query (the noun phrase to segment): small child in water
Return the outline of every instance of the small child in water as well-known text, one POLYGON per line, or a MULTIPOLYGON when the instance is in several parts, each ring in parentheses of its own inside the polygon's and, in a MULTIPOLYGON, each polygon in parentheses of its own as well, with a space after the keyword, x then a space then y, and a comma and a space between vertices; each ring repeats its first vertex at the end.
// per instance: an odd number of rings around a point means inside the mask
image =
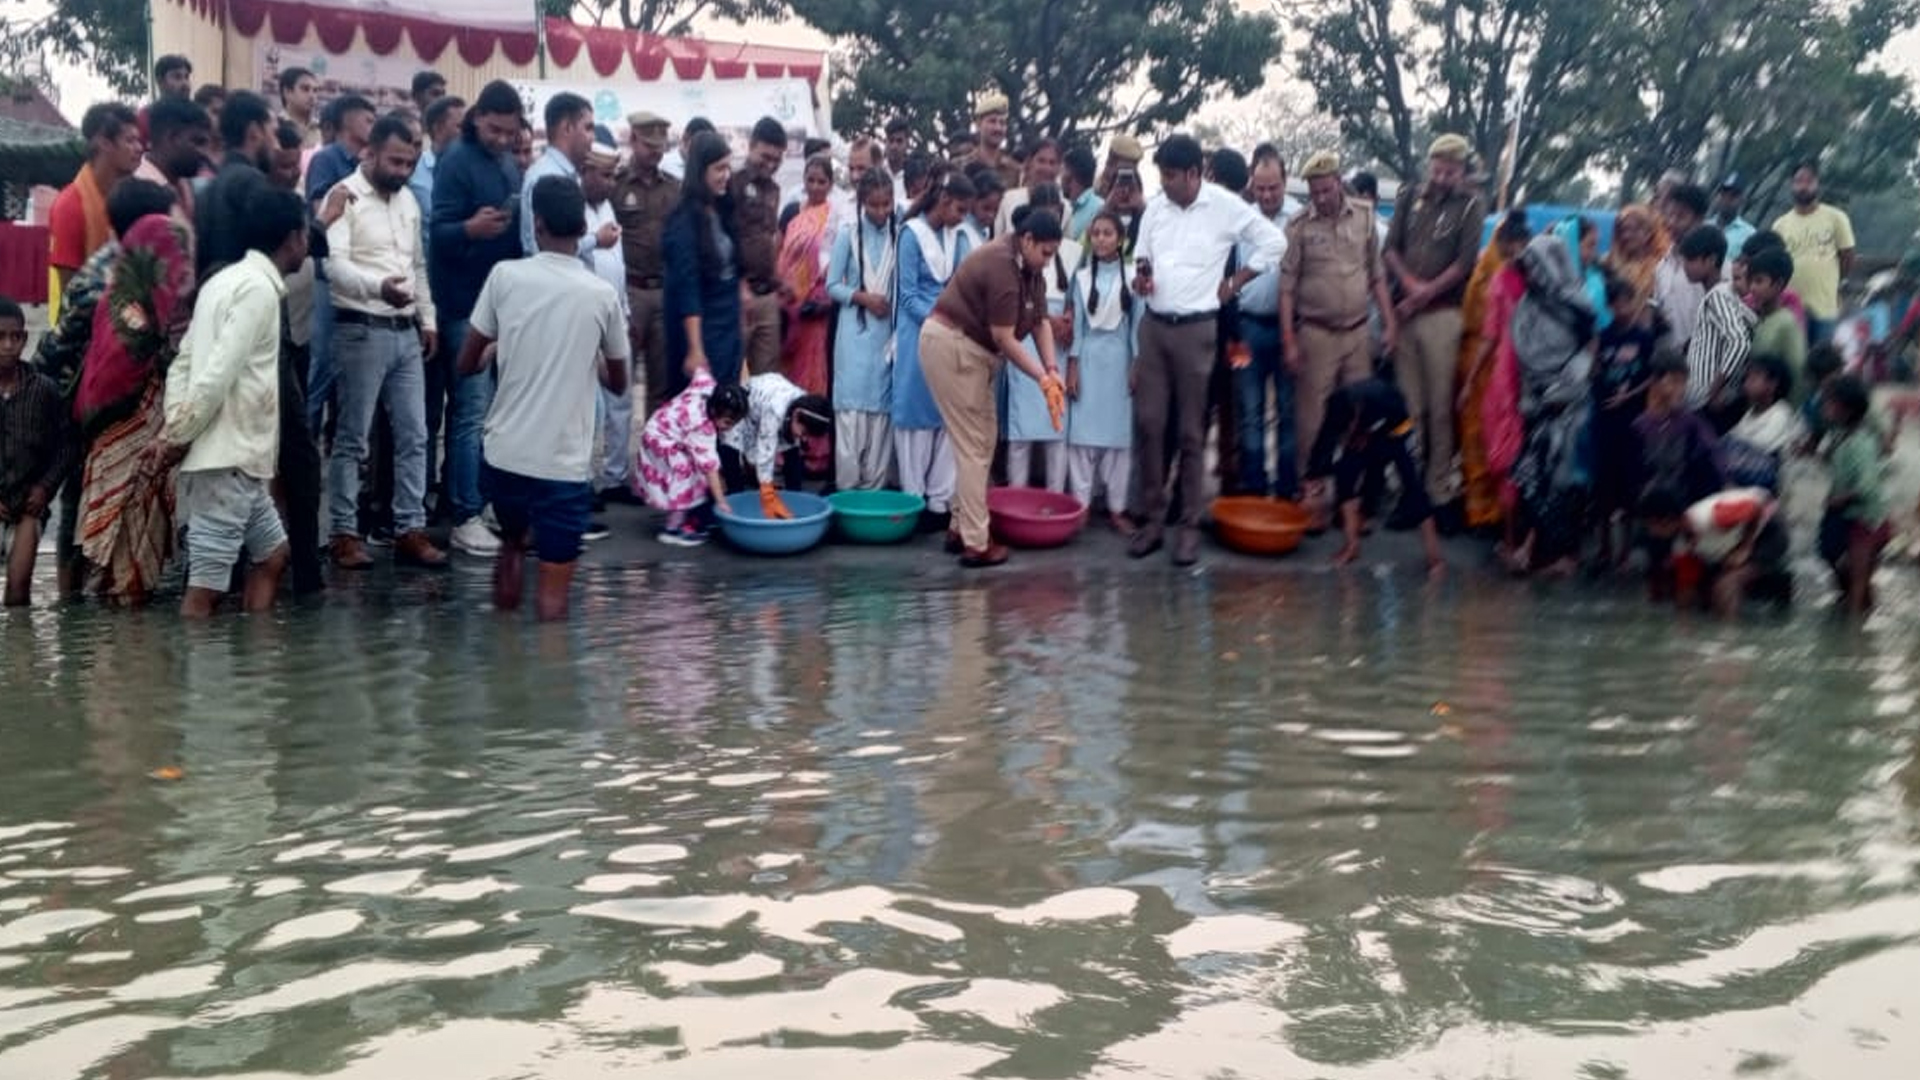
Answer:
POLYGON ((1362 530, 1362 489, 1382 485, 1387 468, 1397 471, 1402 491, 1398 517, 1418 522, 1430 574, 1439 574, 1444 568, 1437 528, 1409 443, 1414 426, 1403 395, 1391 385, 1374 377, 1339 388, 1328 399, 1325 420, 1311 453, 1306 480, 1322 479, 1331 474, 1335 481, 1335 500, 1340 512, 1345 543, 1335 557, 1335 565, 1346 565, 1358 560, 1362 530))
POLYGON ((737 384, 717 388, 711 372, 703 366, 693 373, 689 386, 645 422, 634 480, 635 492, 650 505, 668 512, 666 522, 655 538, 671 546, 694 547, 706 542, 709 509, 727 496, 717 440, 747 416, 747 392, 737 384))
POLYGON ((1868 421, 1869 391, 1856 376, 1841 376, 1823 389, 1822 411, 1832 437, 1829 455, 1832 483, 1819 533, 1820 552, 1833 571, 1847 611, 1855 617, 1864 616, 1874 604, 1870 578, 1891 534, 1883 485, 1885 461, 1881 439, 1868 421))

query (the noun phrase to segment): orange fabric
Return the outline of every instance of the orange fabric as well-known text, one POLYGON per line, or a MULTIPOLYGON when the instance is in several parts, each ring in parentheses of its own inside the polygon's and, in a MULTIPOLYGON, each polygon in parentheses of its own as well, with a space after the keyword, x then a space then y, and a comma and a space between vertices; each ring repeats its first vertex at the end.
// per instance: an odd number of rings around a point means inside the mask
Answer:
MULTIPOLYGON (((1465 405, 1457 419, 1466 520, 1470 528, 1497 526, 1502 518, 1499 481, 1489 467, 1481 407, 1492 373, 1493 363, 1485 364, 1467 387, 1465 405)), ((1489 293, 1494 279, 1505 264, 1495 243, 1489 243, 1482 253, 1467 286, 1462 308, 1463 331, 1459 356, 1459 380, 1466 384, 1484 339, 1482 333, 1489 293)))
POLYGON ((111 239, 111 229, 104 196, 90 164, 82 166, 71 184, 62 190, 49 212, 49 261, 55 267, 71 271, 79 269, 90 255, 111 239))
POLYGON ((1620 224, 1638 219, 1647 226, 1651 234, 1651 239, 1645 254, 1636 259, 1626 257, 1616 245, 1607 255, 1604 265, 1616 275, 1631 284, 1639 301, 1644 304, 1652 296, 1656 268, 1669 250, 1671 242, 1663 223, 1650 207, 1643 204, 1633 204, 1622 209, 1616 218, 1615 235, 1617 239, 1620 224))

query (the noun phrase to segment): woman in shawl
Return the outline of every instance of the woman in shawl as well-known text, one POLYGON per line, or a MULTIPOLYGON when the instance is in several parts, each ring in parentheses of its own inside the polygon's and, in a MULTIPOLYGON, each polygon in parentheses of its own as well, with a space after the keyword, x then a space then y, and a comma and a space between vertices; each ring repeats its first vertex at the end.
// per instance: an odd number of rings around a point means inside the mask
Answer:
MULTIPOLYGON (((1038 457, 1042 463, 1043 485, 1049 491, 1065 492, 1068 479, 1068 452, 1064 433, 1053 427, 1046 397, 1037 381, 1008 374, 1003 368, 1002 377, 1006 401, 1004 428, 1008 482, 1009 486, 1031 486, 1033 458, 1038 457)), ((1074 321, 1068 306, 1073 272, 1082 259, 1082 246, 1070 239, 1063 239, 1045 272, 1049 317, 1056 347, 1064 358, 1071 346, 1074 321)), ((1058 184, 1034 184, 1027 206, 1014 209, 1013 227, 1017 229, 1021 214, 1045 210, 1064 220, 1064 199, 1058 184)), ((1024 343, 1030 352, 1038 349, 1031 337, 1024 343)))
POLYGON ((730 150, 724 138, 710 131, 696 135, 687 152, 681 199, 666 219, 662 240, 665 263, 664 317, 671 388, 676 394, 688 386, 691 371, 706 366, 719 386, 740 383, 743 351, 738 260, 733 205, 727 188, 731 178, 730 150))
POLYGON ((786 317, 786 327, 780 368, 789 380, 809 394, 824 396, 828 389, 827 348, 829 322, 833 309, 827 293, 827 271, 831 254, 829 224, 832 216, 829 198, 833 182, 832 160, 822 153, 806 161, 804 177, 804 201, 785 225, 776 268, 786 317))
POLYGON ((1621 209, 1616 216, 1613 245, 1604 262, 1605 268, 1632 287, 1638 305, 1643 305, 1652 298, 1655 272, 1669 245, 1663 224, 1651 208, 1643 204, 1632 204, 1621 209))
POLYGON ((975 197, 971 182, 955 169, 938 176, 909 211, 898 236, 893 380, 890 412, 901 490, 926 498, 928 506, 921 519, 923 532, 944 532, 948 530, 957 469, 941 415, 921 368, 920 333, 950 275, 972 249, 966 233, 960 227, 975 197))
POLYGON ((1574 271, 1587 297, 1590 309, 1595 313, 1596 331, 1605 329, 1611 323, 1611 310, 1606 299, 1605 276, 1601 268, 1598 250, 1599 238, 1597 226, 1585 216, 1576 215, 1563 220, 1554 229, 1555 234, 1572 254, 1574 271))
POLYGON ((126 604, 140 604, 151 594, 174 546, 174 469, 157 472, 141 463, 144 452, 159 438, 164 421, 165 371, 179 344, 172 332, 195 284, 187 234, 172 218, 156 214, 141 218, 121 239, 121 252, 109 271, 107 287, 95 311, 95 321, 75 401, 75 414, 88 450, 81 487, 79 533, 82 554, 93 569, 92 589, 102 596, 126 604))
POLYGON ((1512 317, 1526 289, 1515 262, 1531 235, 1525 209, 1515 209, 1501 222, 1475 273, 1473 284, 1483 288, 1477 307, 1471 285, 1466 303, 1474 318, 1462 321, 1472 332, 1468 340, 1474 350, 1463 379, 1459 407, 1463 420, 1461 435, 1463 470, 1470 460, 1480 472, 1469 476, 1466 498, 1469 522, 1479 527, 1505 521, 1509 529, 1501 548, 1503 556, 1518 542, 1512 511, 1515 497, 1508 477, 1522 441, 1517 374, 1514 367, 1510 330, 1512 317))
POLYGON ((1559 234, 1535 237, 1517 262, 1527 290, 1514 314, 1511 336, 1520 384, 1520 410, 1524 425, 1524 443, 1512 474, 1518 494, 1524 539, 1511 556, 1510 567, 1516 574, 1528 573, 1537 562, 1555 574, 1568 574, 1577 566, 1582 500, 1589 483, 1582 447, 1590 414, 1591 348, 1596 317, 1574 254, 1559 234))
POLYGON ((855 190, 859 211, 835 242, 826 288, 839 308, 839 321, 834 340, 834 375, 832 383, 835 430, 835 484, 841 490, 875 490, 885 487, 894 459, 891 415, 896 249, 900 229, 891 179, 884 169, 874 168, 863 175, 855 190))

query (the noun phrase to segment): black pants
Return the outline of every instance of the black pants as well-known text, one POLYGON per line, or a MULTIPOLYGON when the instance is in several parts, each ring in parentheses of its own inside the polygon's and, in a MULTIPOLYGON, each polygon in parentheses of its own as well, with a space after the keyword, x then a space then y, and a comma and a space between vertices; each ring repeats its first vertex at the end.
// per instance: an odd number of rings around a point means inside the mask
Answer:
POLYGON ((308 351, 305 347, 289 346, 282 348, 280 371, 280 425, 279 470, 286 511, 292 588, 296 594, 308 594, 324 589, 320 555, 321 460, 317 443, 309 429, 305 390, 308 351))
POLYGON ((1385 473, 1391 468, 1397 475, 1402 489, 1400 504, 1395 516, 1415 524, 1425 521, 1432 513, 1421 475, 1413 457, 1408 436, 1376 434, 1369 437, 1363 446, 1344 448, 1334 466, 1336 505, 1367 496, 1378 498, 1384 487, 1385 473))
MULTIPOLYGON (((729 494, 750 490, 756 486, 756 478, 750 476, 748 466, 741 454, 732 447, 723 445, 719 449, 722 479, 729 494)), ((806 478, 805 457, 797 446, 781 453, 778 461, 784 488, 790 491, 803 491, 806 478)), ((758 478, 760 482, 772 482, 772 477, 758 478)))

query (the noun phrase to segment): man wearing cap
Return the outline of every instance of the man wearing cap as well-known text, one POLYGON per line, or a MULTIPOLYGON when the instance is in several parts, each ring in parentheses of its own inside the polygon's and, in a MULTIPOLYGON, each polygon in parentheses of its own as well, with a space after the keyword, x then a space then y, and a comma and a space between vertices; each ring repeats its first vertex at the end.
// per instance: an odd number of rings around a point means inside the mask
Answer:
POLYGON ((974 114, 978 141, 972 153, 955 163, 964 169, 975 163, 985 165, 996 173, 1006 191, 1014 191, 1021 186, 1022 168, 1005 149, 1009 123, 1009 102, 1005 95, 996 91, 987 93, 977 103, 974 114))
POLYGON ((1396 380, 1412 411, 1420 439, 1428 498, 1445 530, 1458 518, 1454 472, 1456 445, 1454 421, 1455 383, 1462 326, 1461 301, 1477 257, 1484 213, 1480 200, 1466 187, 1471 145, 1460 135, 1443 134, 1430 145, 1428 177, 1391 221, 1384 261, 1398 283, 1398 342, 1394 351, 1396 380))
POLYGON ((1109 144, 1108 154, 1095 189, 1103 198, 1108 195, 1117 174, 1124 170, 1132 170, 1137 172, 1144 157, 1144 152, 1137 138, 1132 135, 1123 133, 1113 137, 1109 144))
MULTIPOLYGON (((585 199, 587 230, 596 240, 595 247, 583 256, 585 264, 616 291, 630 343, 632 339, 624 249, 613 200, 620 153, 610 140, 596 140, 580 169, 579 182, 585 199)), ((612 362, 630 366, 620 394, 601 387, 596 419, 604 428, 595 444, 606 455, 594 479, 595 489, 603 501, 638 504, 642 501, 632 493, 628 480, 633 412, 630 360, 612 362)))
POLYGON ((629 115, 631 154, 627 170, 619 177, 614 196, 614 211, 621 230, 626 281, 624 292, 628 299, 630 342, 633 356, 644 363, 646 411, 649 416, 669 401, 671 379, 667 370, 663 300, 664 264, 662 241, 665 220, 676 204, 679 186, 661 170, 668 135, 669 122, 652 112, 642 111, 629 115))
POLYGON ((1115 171, 1104 202, 1104 208, 1112 211, 1120 218, 1123 228, 1123 251, 1130 259, 1137 243, 1146 204, 1143 185, 1137 169, 1129 164, 1115 171))
POLYGON ((1215 365, 1218 312, 1262 272, 1278 264, 1285 241, 1281 231, 1238 195, 1202 181, 1203 156, 1200 144, 1188 135, 1174 135, 1158 148, 1155 159, 1163 189, 1148 205, 1141 221, 1135 255, 1134 293, 1144 299, 1146 311, 1139 332, 1139 351, 1133 367, 1135 464, 1140 480, 1136 513, 1143 525, 1130 544, 1129 555, 1141 559, 1162 547, 1168 507, 1166 446, 1170 417, 1177 417, 1179 521, 1172 556, 1175 566, 1191 566, 1198 558, 1209 386, 1215 365), (1224 271, 1237 246, 1249 253, 1231 278, 1224 271))
POLYGON ((1741 215, 1743 196, 1743 182, 1739 173, 1735 172, 1725 177, 1715 192, 1708 222, 1720 228, 1726 238, 1728 246, 1727 270, 1730 274, 1733 260, 1740 256, 1748 239, 1758 230, 1741 215))
POLYGON ((1286 223, 1287 247, 1281 266, 1277 294, 1283 356, 1295 379, 1295 464, 1303 473, 1324 421, 1328 399, 1339 388, 1372 376, 1369 317, 1371 304, 1380 310, 1386 351, 1394 351, 1398 325, 1379 253, 1372 205, 1346 196, 1337 156, 1328 150, 1312 154, 1301 170, 1309 190, 1309 207, 1286 223))
POLYGON ((772 117, 762 117, 753 128, 745 165, 731 181, 743 290, 742 304, 744 351, 748 375, 762 375, 777 370, 781 349, 781 304, 776 260, 780 243, 780 191, 774 177, 785 155, 788 137, 785 128, 772 117))

